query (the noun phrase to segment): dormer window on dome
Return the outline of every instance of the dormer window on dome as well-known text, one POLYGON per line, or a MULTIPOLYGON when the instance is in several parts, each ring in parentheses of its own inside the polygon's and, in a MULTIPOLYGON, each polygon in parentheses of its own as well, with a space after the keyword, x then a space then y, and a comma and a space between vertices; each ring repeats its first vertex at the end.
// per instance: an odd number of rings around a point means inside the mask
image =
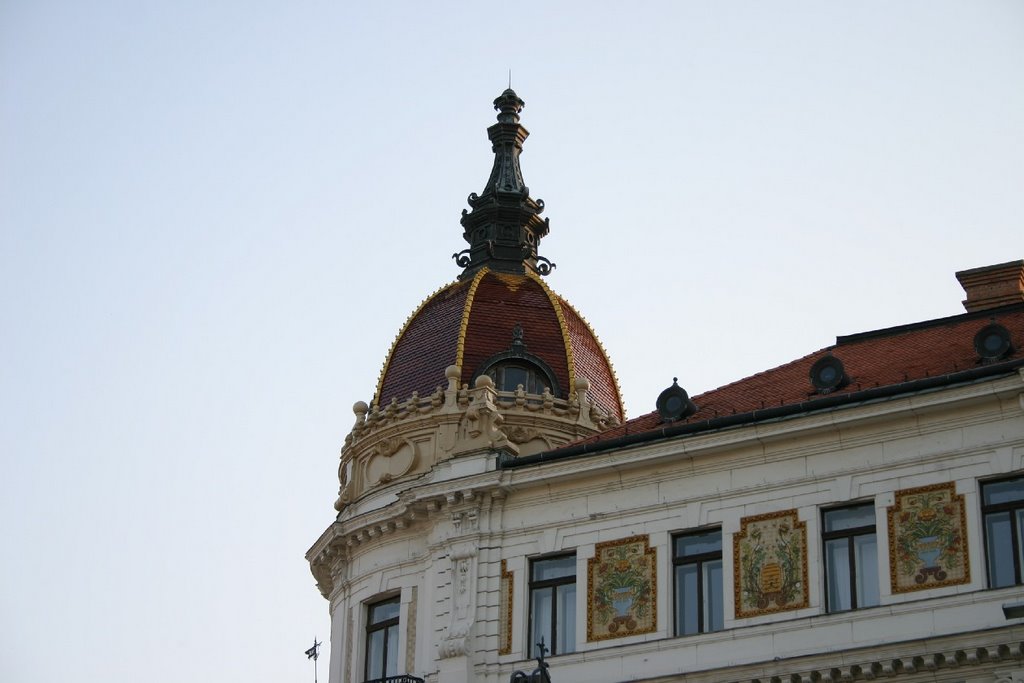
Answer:
POLYGON ((523 341, 524 332, 521 324, 517 323, 513 330, 513 340, 508 350, 494 355, 484 361, 474 375, 474 380, 481 375, 487 375, 493 380, 498 391, 515 391, 521 386, 527 394, 542 394, 547 387, 552 395, 560 397, 561 393, 555 373, 542 359, 528 352, 523 341))

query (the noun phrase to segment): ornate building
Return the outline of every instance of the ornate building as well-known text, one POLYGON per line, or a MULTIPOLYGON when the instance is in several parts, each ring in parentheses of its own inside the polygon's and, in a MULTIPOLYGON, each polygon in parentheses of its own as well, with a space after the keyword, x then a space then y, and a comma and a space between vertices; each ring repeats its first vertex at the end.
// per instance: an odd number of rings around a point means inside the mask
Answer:
POLYGON ((439 683, 505 680, 531 663, 543 641, 556 683, 639 680, 786 682, 875 680, 985 682, 1024 681, 1024 393, 1024 260, 956 273, 967 293, 965 314, 837 338, 835 345, 691 399, 676 383, 660 395, 656 411, 626 422, 616 379, 606 354, 583 318, 541 279, 554 266, 537 251, 550 226, 523 181, 518 158, 528 133, 518 120, 523 101, 508 89, 495 102, 499 120, 487 130, 496 156, 488 182, 461 217, 468 248, 455 256, 463 274, 433 294, 411 315, 388 353, 371 403, 355 403, 355 422, 341 452, 337 516, 306 555, 331 610, 331 683, 411 677, 439 683))

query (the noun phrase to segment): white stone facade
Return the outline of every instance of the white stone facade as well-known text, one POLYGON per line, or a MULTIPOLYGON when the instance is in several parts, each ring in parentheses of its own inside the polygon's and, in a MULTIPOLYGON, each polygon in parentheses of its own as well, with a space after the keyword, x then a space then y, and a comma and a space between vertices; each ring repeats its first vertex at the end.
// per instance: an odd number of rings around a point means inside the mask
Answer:
POLYGON ((907 681, 1024 682, 1024 626, 1003 616, 1002 604, 1024 600, 1024 587, 988 590, 979 482, 1024 471, 1024 371, 1011 375, 726 429, 683 436, 521 467, 498 467, 500 448, 475 449, 432 462, 428 470, 389 479, 348 503, 306 555, 332 612, 330 683, 363 683, 368 604, 400 595, 399 671, 437 683, 506 682, 515 669, 534 669, 528 639, 529 560, 559 551, 576 553, 575 652, 549 658, 554 683, 583 683, 637 680, 721 682, 740 681, 844 681, 894 678, 907 681), (949 482, 965 500, 970 581, 962 584, 900 594, 891 593, 886 510, 899 490, 949 482), (795 508, 807 531, 808 607, 746 619, 735 619, 732 542, 743 518, 795 508), (657 557, 655 632, 587 643, 587 563, 599 542, 645 535, 657 557), (871 503, 876 511, 880 605, 863 609, 828 614, 823 596, 822 509, 851 502, 871 503), (675 637, 673 621, 672 534, 707 527, 722 528, 725 629, 716 632, 675 637), (510 653, 500 655, 502 626, 500 592, 502 562, 512 577, 510 653))

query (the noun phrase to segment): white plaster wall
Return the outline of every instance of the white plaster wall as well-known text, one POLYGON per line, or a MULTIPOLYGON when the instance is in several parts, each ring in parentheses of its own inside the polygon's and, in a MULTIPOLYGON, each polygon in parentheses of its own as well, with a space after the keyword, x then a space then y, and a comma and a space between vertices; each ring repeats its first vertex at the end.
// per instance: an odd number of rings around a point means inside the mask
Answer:
POLYGON ((452 581, 447 549, 454 538, 477 547, 473 630, 465 677, 483 681, 506 681, 512 669, 533 669, 527 654, 528 559, 560 551, 577 552, 577 652, 552 658, 552 673, 557 683, 612 681, 663 677, 862 648, 891 649, 893 642, 919 641, 1007 627, 999 605, 1024 598, 1021 588, 986 590, 977 481, 1024 470, 1024 425, 1018 380, 999 395, 985 388, 968 387, 811 416, 503 472, 475 463, 447 484, 452 491, 501 491, 481 509, 478 528, 454 528, 443 505, 426 520, 352 546, 347 560, 346 585, 333 607, 331 681, 361 682, 365 604, 390 594, 403 595, 403 623, 416 585, 416 642, 400 644, 415 649, 413 675, 450 683, 463 676, 458 666, 441 665, 436 649, 451 623, 452 581), (951 481, 966 498, 971 583, 899 595, 890 595, 886 511, 897 490, 951 481), (734 619, 732 538, 743 517, 795 508, 807 528, 810 604, 804 609, 746 619, 734 619), (586 567, 597 542, 646 533, 658 556, 658 621, 655 633, 596 643, 586 643, 586 567), (820 514, 824 507, 872 500, 876 508, 881 606, 838 614, 823 613, 820 514), (671 534, 707 526, 722 526, 726 629, 720 632, 679 638, 672 636, 671 534), (498 657, 498 590, 501 559, 514 576, 512 654, 498 657))

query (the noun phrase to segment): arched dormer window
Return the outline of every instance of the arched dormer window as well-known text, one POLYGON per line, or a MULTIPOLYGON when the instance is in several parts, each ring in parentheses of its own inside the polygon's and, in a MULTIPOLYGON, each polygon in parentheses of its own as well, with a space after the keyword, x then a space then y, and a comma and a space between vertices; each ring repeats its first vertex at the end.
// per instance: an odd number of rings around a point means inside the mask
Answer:
POLYGON ((534 394, 542 394, 545 387, 550 387, 551 382, 537 367, 527 363, 512 361, 505 361, 491 366, 486 373, 493 380, 498 391, 515 391, 521 384, 527 393, 534 394))
POLYGON ((526 351, 526 347, 523 341, 523 327, 517 323, 513 331, 513 341, 508 351, 498 353, 484 361, 474 374, 473 380, 482 375, 487 375, 493 380, 498 391, 515 392, 521 384, 525 392, 532 394, 542 394, 545 388, 550 389, 551 394, 557 397, 561 396, 560 387, 553 371, 542 359, 526 351))

